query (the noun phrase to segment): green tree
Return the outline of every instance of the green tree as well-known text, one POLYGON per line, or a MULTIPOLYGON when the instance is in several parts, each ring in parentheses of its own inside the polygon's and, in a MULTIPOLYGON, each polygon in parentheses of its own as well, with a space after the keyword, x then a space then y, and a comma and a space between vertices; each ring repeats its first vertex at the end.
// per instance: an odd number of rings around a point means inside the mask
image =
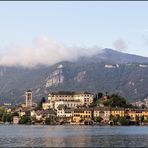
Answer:
POLYGON ((3 114, 6 112, 4 107, 0 107, 0 121, 2 121, 3 114))
POLYGON ((5 112, 2 116, 2 122, 7 122, 7 116, 5 112))
POLYGON ((51 123, 51 118, 49 117, 45 119, 45 123, 46 125, 50 125, 51 123))
POLYGON ((103 118, 99 116, 97 117, 96 118, 96 122, 100 123, 103 119, 103 118))
POLYGON ((146 107, 143 103, 141 107, 142 107, 142 109, 146 108, 146 107))
POLYGON ((97 99, 101 99, 103 97, 103 93, 102 92, 98 92, 97 97, 97 99))
POLYGON ((109 97, 111 98, 103 103, 105 106, 118 107, 127 107, 126 101, 125 98, 117 94, 113 94, 109 97))
POLYGON ((37 122, 37 120, 35 116, 32 116, 31 119, 31 123, 33 124, 37 122))
POLYGON ((38 109, 42 109, 42 104, 46 102, 45 96, 44 98, 43 96, 40 102, 39 101, 38 109))
POLYGON ((19 122, 21 124, 31 124, 31 118, 29 116, 23 115, 25 116, 22 116, 19 122))
POLYGON ((119 117, 117 116, 110 115, 110 121, 112 121, 114 125, 117 125, 118 120, 119 122, 119 117))
POLYGON ((144 120, 144 116, 143 114, 140 118, 140 119, 141 124, 144 120))
POLYGON ((138 125, 140 120, 138 115, 136 115, 135 118, 136 124, 138 125))
POLYGON ((126 117, 122 117, 122 115, 119 119, 120 126, 121 125, 129 125, 129 121, 130 120, 126 119, 126 117))

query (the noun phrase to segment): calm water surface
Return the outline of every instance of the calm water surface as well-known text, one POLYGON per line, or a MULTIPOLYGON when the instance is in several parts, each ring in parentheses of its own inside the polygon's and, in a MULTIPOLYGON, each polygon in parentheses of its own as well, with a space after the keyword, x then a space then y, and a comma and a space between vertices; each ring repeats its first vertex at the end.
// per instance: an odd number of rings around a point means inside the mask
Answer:
POLYGON ((148 147, 148 126, 118 126, 114 127, 106 126, 53 126, 31 125, 27 126, 19 125, 0 125, 0 146, 3 147, 14 147, 18 146, 25 147, 75 147, 127 147, 148 147))

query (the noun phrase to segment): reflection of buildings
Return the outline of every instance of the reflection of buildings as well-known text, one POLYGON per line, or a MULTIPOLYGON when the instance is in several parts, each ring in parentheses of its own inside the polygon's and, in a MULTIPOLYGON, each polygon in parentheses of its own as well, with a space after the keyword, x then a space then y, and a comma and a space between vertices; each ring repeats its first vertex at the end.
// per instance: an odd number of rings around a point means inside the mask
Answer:
POLYGON ((33 105, 32 100, 32 91, 30 90, 29 89, 26 93, 26 107, 32 107, 32 103, 33 105))
MULTIPOLYGON (((92 136, 94 132, 95 128, 91 127, 91 131, 88 126, 74 126, 76 127, 70 126, 52 126, 47 126, 47 128, 44 132, 45 137, 43 138, 45 139, 44 144, 47 147, 92 147, 94 142, 94 136, 92 136)), ((96 147, 99 146, 99 142, 97 146, 96 144, 96 147)), ((95 141, 96 143, 97 139, 97 137, 95 141)))

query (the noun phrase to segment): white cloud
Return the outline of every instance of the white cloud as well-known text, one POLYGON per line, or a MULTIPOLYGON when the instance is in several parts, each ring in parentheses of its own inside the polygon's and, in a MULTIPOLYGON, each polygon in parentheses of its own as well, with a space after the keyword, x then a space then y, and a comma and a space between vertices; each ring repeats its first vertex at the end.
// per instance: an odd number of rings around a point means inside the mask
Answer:
POLYGON ((121 51, 125 51, 127 49, 127 45, 125 41, 122 39, 117 39, 113 44, 116 50, 121 51))
POLYGON ((33 67, 40 64, 47 65, 51 65, 64 60, 72 61, 83 55, 88 56, 95 54, 100 48, 96 47, 90 48, 83 47, 85 48, 79 47, 67 47, 62 43, 56 41, 52 39, 50 39, 45 36, 34 40, 33 41, 33 46, 27 47, 28 48, 24 47, 13 46, 5 48, 6 52, 0 53, 0 65, 9 66, 16 66, 33 67))

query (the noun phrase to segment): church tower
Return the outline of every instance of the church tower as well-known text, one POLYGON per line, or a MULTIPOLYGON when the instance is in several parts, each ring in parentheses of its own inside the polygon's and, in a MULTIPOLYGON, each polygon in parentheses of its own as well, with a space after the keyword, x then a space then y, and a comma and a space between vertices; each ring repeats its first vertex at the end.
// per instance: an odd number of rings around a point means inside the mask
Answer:
POLYGON ((29 89, 26 93, 26 107, 32 107, 32 103, 33 105, 32 100, 32 91, 30 90, 29 89))

